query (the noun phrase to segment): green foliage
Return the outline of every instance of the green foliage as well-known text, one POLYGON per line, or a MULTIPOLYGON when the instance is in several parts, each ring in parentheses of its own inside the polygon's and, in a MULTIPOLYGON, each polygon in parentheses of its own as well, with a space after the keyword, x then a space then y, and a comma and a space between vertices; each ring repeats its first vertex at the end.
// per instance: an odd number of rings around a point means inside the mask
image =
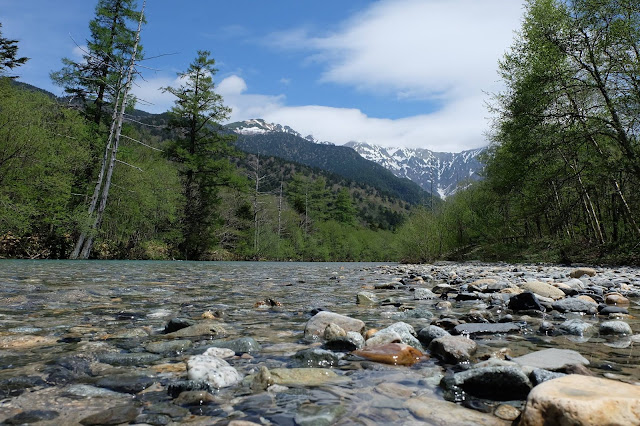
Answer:
POLYGON ((226 157, 232 150, 230 143, 233 139, 230 135, 223 134, 219 123, 227 118, 230 109, 223 105, 221 96, 214 92, 213 76, 217 71, 214 67, 215 62, 208 51, 199 51, 196 58, 185 72, 178 74, 183 83, 179 88, 168 87, 164 89, 176 97, 175 105, 170 112, 169 128, 173 131, 174 141, 168 145, 168 157, 178 164, 182 181, 184 204, 182 223, 183 240, 179 246, 182 257, 189 259, 198 259, 215 243, 214 236, 215 228, 220 225, 219 217, 215 213, 214 205, 219 204, 218 187, 235 183, 240 184, 238 177, 234 174, 230 163, 226 157))
MULTIPOLYGON (((140 18, 140 12, 136 12, 137 0, 99 0, 95 10, 95 17, 89 24, 91 36, 87 43, 87 49, 83 54, 82 61, 77 61, 67 58, 62 58, 63 66, 61 70, 51 73, 51 77, 54 83, 64 88, 66 93, 72 96, 73 100, 86 108, 87 117, 95 123, 100 124, 103 118, 105 105, 113 103, 125 77, 124 69, 132 53, 136 35, 137 24, 140 18)), ((137 58, 141 57, 141 47, 138 46, 137 58)))
POLYGON ((29 58, 25 57, 17 57, 18 47, 18 41, 2 37, 2 23, 0 23, 0 77, 5 74, 7 69, 13 70, 15 68, 22 65, 27 62, 29 58))
MULTIPOLYGON (((22 254, 33 256, 63 256, 67 246, 69 233, 74 229, 76 220, 75 207, 83 200, 74 193, 75 174, 86 166, 88 155, 86 140, 87 128, 76 113, 62 108, 45 95, 16 88, 5 78, 0 78, 0 235, 12 234, 15 238, 24 239, 37 235, 47 248, 42 252, 22 254)), ((17 253, 5 253, 13 256, 17 253)))

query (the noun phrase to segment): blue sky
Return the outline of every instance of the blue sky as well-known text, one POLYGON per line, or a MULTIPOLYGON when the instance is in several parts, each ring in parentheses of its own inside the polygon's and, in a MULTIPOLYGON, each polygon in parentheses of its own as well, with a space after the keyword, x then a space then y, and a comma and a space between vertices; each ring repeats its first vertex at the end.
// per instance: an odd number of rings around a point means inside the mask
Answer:
MULTIPOLYGON (((496 64, 508 48, 521 22, 523 0, 325 0, 321 1, 281 0, 188 1, 148 0, 146 11, 148 24, 143 28, 142 39, 146 57, 170 54, 144 63, 148 67, 134 91, 139 97, 152 103, 138 107, 153 112, 165 111, 174 103, 170 95, 159 91, 159 87, 176 84, 176 73, 184 70, 195 57, 197 50, 210 50, 217 63, 217 90, 233 110, 231 121, 258 118, 290 126, 304 134, 339 144, 354 140, 389 146, 421 147, 439 151, 460 151, 485 145, 489 114, 486 109, 487 94, 501 90, 496 64)), ((21 80, 59 94, 61 90, 50 83, 49 72, 60 69, 62 57, 77 58, 78 49, 74 41, 84 46, 97 0, 0 0, 0 16, 4 36, 19 39, 20 53, 33 59, 17 70, 21 80)))

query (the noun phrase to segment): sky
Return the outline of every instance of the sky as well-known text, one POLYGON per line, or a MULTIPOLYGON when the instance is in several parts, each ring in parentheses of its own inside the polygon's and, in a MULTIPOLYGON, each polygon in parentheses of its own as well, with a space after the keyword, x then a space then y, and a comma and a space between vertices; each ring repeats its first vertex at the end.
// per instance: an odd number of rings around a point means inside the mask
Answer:
MULTIPOLYGON (((179 2, 167 0, 147 0, 145 13, 148 20, 141 34, 146 59, 133 91, 142 100, 136 107, 154 113, 164 112, 173 105, 174 98, 158 88, 178 85, 177 73, 184 71, 195 58, 197 50, 209 50, 216 61, 215 89, 232 109, 229 122, 258 118, 291 127, 302 134, 338 144, 355 141, 394 147, 424 148, 442 152, 457 152, 487 145, 490 117, 486 104, 503 87, 497 72, 498 62, 507 51, 520 27, 524 0, 268 0, 187 0, 179 2)), ((62 89, 51 84, 49 73, 61 69, 63 56, 77 61, 89 35, 88 23, 94 17, 97 0, 0 0, 0 19, 3 36, 19 41, 19 54, 32 59, 14 71, 22 81, 62 95, 62 89)))

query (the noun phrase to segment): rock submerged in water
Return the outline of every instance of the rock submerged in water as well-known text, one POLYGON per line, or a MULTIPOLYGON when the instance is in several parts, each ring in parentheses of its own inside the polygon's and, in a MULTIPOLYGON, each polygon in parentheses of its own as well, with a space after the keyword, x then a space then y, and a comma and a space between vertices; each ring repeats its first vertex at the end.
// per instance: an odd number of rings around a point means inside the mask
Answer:
POLYGON ((440 425, 462 425, 495 426, 506 426, 511 424, 492 415, 465 408, 455 403, 427 397, 428 396, 420 396, 411 398, 404 403, 404 407, 408 409, 415 417, 427 421, 427 424, 440 425))
POLYGON ((401 365, 410 366, 426 358, 426 356, 420 351, 411 346, 400 343, 389 343, 384 345, 374 346, 368 346, 360 350, 353 351, 353 354, 372 361, 394 365, 401 365))
POLYGON ((559 371, 571 366, 580 365, 587 366, 590 362, 579 353, 573 350, 552 348, 533 352, 513 359, 511 360, 519 365, 532 367, 552 371, 559 371))
POLYGON ((425 351, 419 340, 415 337, 416 335, 414 328, 408 324, 403 322, 398 322, 378 331, 365 341, 365 346, 377 346, 390 343, 401 343, 412 346, 420 351, 425 351))
POLYGON ((305 339, 315 340, 323 336, 327 326, 332 323, 339 326, 346 331, 352 331, 360 333, 364 330, 365 324, 363 321, 328 311, 321 311, 312 317, 307 323, 305 327, 304 334, 305 339))
POLYGON ((533 388, 528 397, 519 426, 535 426, 551 424, 564 425, 640 425, 640 387, 616 381, 600 378, 572 374, 559 378, 547 381, 533 388))
POLYGON ((222 337, 226 335, 226 331, 220 322, 215 320, 202 320, 192 325, 185 327, 173 332, 166 334, 167 337, 192 337, 205 336, 222 337))
POLYGON ((480 398, 499 401, 503 401, 525 399, 532 387, 531 383, 527 375, 519 367, 508 365, 493 366, 473 368, 462 372, 456 373, 453 376, 444 378, 442 382, 445 388, 449 388, 458 387, 470 395, 480 398))

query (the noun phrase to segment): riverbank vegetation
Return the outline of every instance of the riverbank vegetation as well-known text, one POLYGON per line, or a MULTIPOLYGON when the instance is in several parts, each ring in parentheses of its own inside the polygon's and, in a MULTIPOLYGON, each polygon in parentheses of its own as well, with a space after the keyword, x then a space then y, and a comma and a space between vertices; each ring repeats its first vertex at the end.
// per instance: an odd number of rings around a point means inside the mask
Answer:
POLYGON ((370 186, 275 157, 243 153, 235 148, 232 133, 220 126, 229 112, 215 91, 213 60, 202 50, 182 76, 183 87, 165 89, 176 96, 176 107, 162 115, 150 115, 134 109, 134 100, 122 94, 126 66, 136 39, 135 25, 145 23, 133 0, 99 0, 85 59, 81 62, 63 61, 64 68, 51 76, 69 95, 62 99, 15 81, 7 74, 28 59, 17 57, 17 41, 0 37, 0 207, 0 257, 37 258, 68 258, 83 235, 92 241, 88 257, 105 259, 282 260, 337 261, 399 261, 420 262, 447 259, 571 262, 640 263, 640 153, 638 144, 640 108, 640 8, 634 1, 556 0, 528 0, 520 33, 499 66, 506 88, 492 99, 495 120, 483 178, 443 202, 412 205, 370 186), (110 149, 117 112, 126 99, 117 154, 104 213, 98 222, 94 210, 96 181, 101 179, 101 159, 110 149))

